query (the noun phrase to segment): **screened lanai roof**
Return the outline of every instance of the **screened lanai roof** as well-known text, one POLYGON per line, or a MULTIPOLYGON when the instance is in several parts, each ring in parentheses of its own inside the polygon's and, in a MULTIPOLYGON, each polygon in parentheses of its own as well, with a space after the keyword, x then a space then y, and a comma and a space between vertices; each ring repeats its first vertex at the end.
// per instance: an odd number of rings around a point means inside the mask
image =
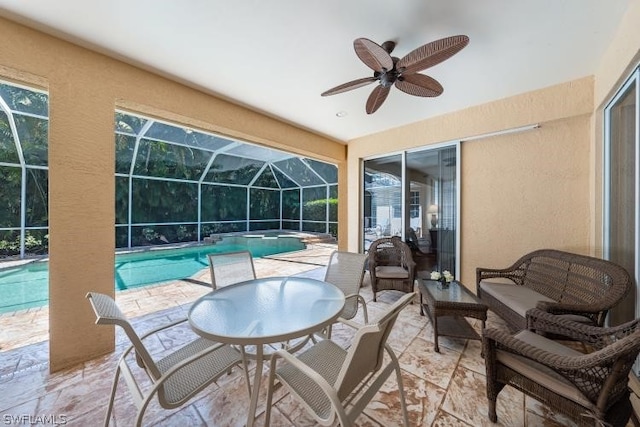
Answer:
POLYGON ((333 165, 244 142, 162 122, 124 112, 118 111, 115 118, 116 146, 116 174, 204 182, 226 183, 246 186, 283 189, 288 188, 317 186, 337 183, 337 168, 333 165))

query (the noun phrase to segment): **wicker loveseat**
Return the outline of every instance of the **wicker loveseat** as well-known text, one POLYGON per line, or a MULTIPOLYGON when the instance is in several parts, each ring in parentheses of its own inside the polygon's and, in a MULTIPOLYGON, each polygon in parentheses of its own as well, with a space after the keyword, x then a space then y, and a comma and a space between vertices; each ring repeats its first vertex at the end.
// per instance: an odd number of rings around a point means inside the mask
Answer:
POLYGON ((495 313, 505 320, 510 329, 515 330, 527 329, 526 311, 535 307, 554 314, 568 315, 574 320, 597 326, 603 326, 608 310, 620 302, 631 289, 632 283, 629 275, 624 268, 607 260, 556 250, 544 249, 535 251, 523 256, 510 267, 502 269, 477 268, 477 293, 479 298, 495 313))

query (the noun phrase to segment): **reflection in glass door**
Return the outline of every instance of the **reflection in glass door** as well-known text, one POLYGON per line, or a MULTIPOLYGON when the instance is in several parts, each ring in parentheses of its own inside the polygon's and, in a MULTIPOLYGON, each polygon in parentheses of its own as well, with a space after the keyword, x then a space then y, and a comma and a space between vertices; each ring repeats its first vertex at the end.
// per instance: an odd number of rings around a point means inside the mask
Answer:
POLYGON ((458 232, 459 214, 458 177, 457 164, 459 143, 442 147, 417 150, 364 161, 363 216, 363 247, 366 251, 373 240, 394 235, 401 236, 411 248, 418 271, 429 272, 433 270, 449 270, 455 275, 458 270, 458 232))
POLYGON ((458 190, 457 175, 457 145, 447 147, 409 152, 406 155, 406 175, 412 198, 409 213, 406 239, 412 248, 418 271, 447 270, 455 275, 457 271, 458 190))
POLYGON ((367 250, 372 241, 382 237, 402 236, 402 174, 402 155, 393 155, 386 157, 365 161, 364 170, 364 249, 367 250))

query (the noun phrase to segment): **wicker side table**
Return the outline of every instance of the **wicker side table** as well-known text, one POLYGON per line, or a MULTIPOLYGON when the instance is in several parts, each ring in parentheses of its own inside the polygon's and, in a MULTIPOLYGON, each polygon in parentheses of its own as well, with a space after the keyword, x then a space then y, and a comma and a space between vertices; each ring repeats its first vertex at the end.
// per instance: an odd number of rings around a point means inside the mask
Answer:
POLYGON ((432 322, 434 333, 434 350, 439 353, 438 336, 445 336, 480 340, 481 336, 476 332, 466 319, 468 317, 481 320, 483 329, 487 318, 487 306, 479 301, 477 297, 470 292, 460 283, 456 281, 451 282, 448 287, 443 287, 439 282, 425 279, 418 279, 418 288, 420 292, 420 301, 421 315, 427 314, 432 322))

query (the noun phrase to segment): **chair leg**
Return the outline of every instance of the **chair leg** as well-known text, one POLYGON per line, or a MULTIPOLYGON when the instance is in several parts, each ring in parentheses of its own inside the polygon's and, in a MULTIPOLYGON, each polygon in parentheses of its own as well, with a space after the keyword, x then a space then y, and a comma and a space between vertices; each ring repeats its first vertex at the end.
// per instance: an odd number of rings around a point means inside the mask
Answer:
POLYGON ((265 419, 264 426, 269 427, 270 423, 270 419, 272 406, 273 390, 275 379, 276 361, 277 357, 272 357, 270 365, 268 381, 267 386, 268 386, 267 397, 265 412, 265 419))
POLYGON ((104 423, 104 427, 108 427, 112 412, 118 383, 120 374, 120 365, 116 369, 115 375, 113 381, 111 389, 110 397, 108 405, 104 423))
POLYGON ((395 368, 397 380, 397 383, 401 405, 401 408, 403 416, 403 423, 404 427, 408 427, 409 425, 408 412, 406 402, 406 398, 401 374, 401 370, 398 362, 396 359, 396 364, 395 368))
POLYGON ((251 395, 251 386, 249 373, 247 357, 246 355, 244 346, 240 346, 241 356, 243 366, 242 368, 244 372, 245 380, 247 386, 249 398, 251 395))
POLYGON ((494 399, 489 399, 488 402, 488 416, 491 422, 496 423, 497 421, 496 404, 496 400, 494 399))
POLYGON ((142 422, 146 409, 154 396, 156 391, 157 391, 157 387, 154 387, 153 391, 149 393, 149 395, 145 398, 140 407, 137 414, 136 421, 136 427, 140 427, 142 426, 142 422))

